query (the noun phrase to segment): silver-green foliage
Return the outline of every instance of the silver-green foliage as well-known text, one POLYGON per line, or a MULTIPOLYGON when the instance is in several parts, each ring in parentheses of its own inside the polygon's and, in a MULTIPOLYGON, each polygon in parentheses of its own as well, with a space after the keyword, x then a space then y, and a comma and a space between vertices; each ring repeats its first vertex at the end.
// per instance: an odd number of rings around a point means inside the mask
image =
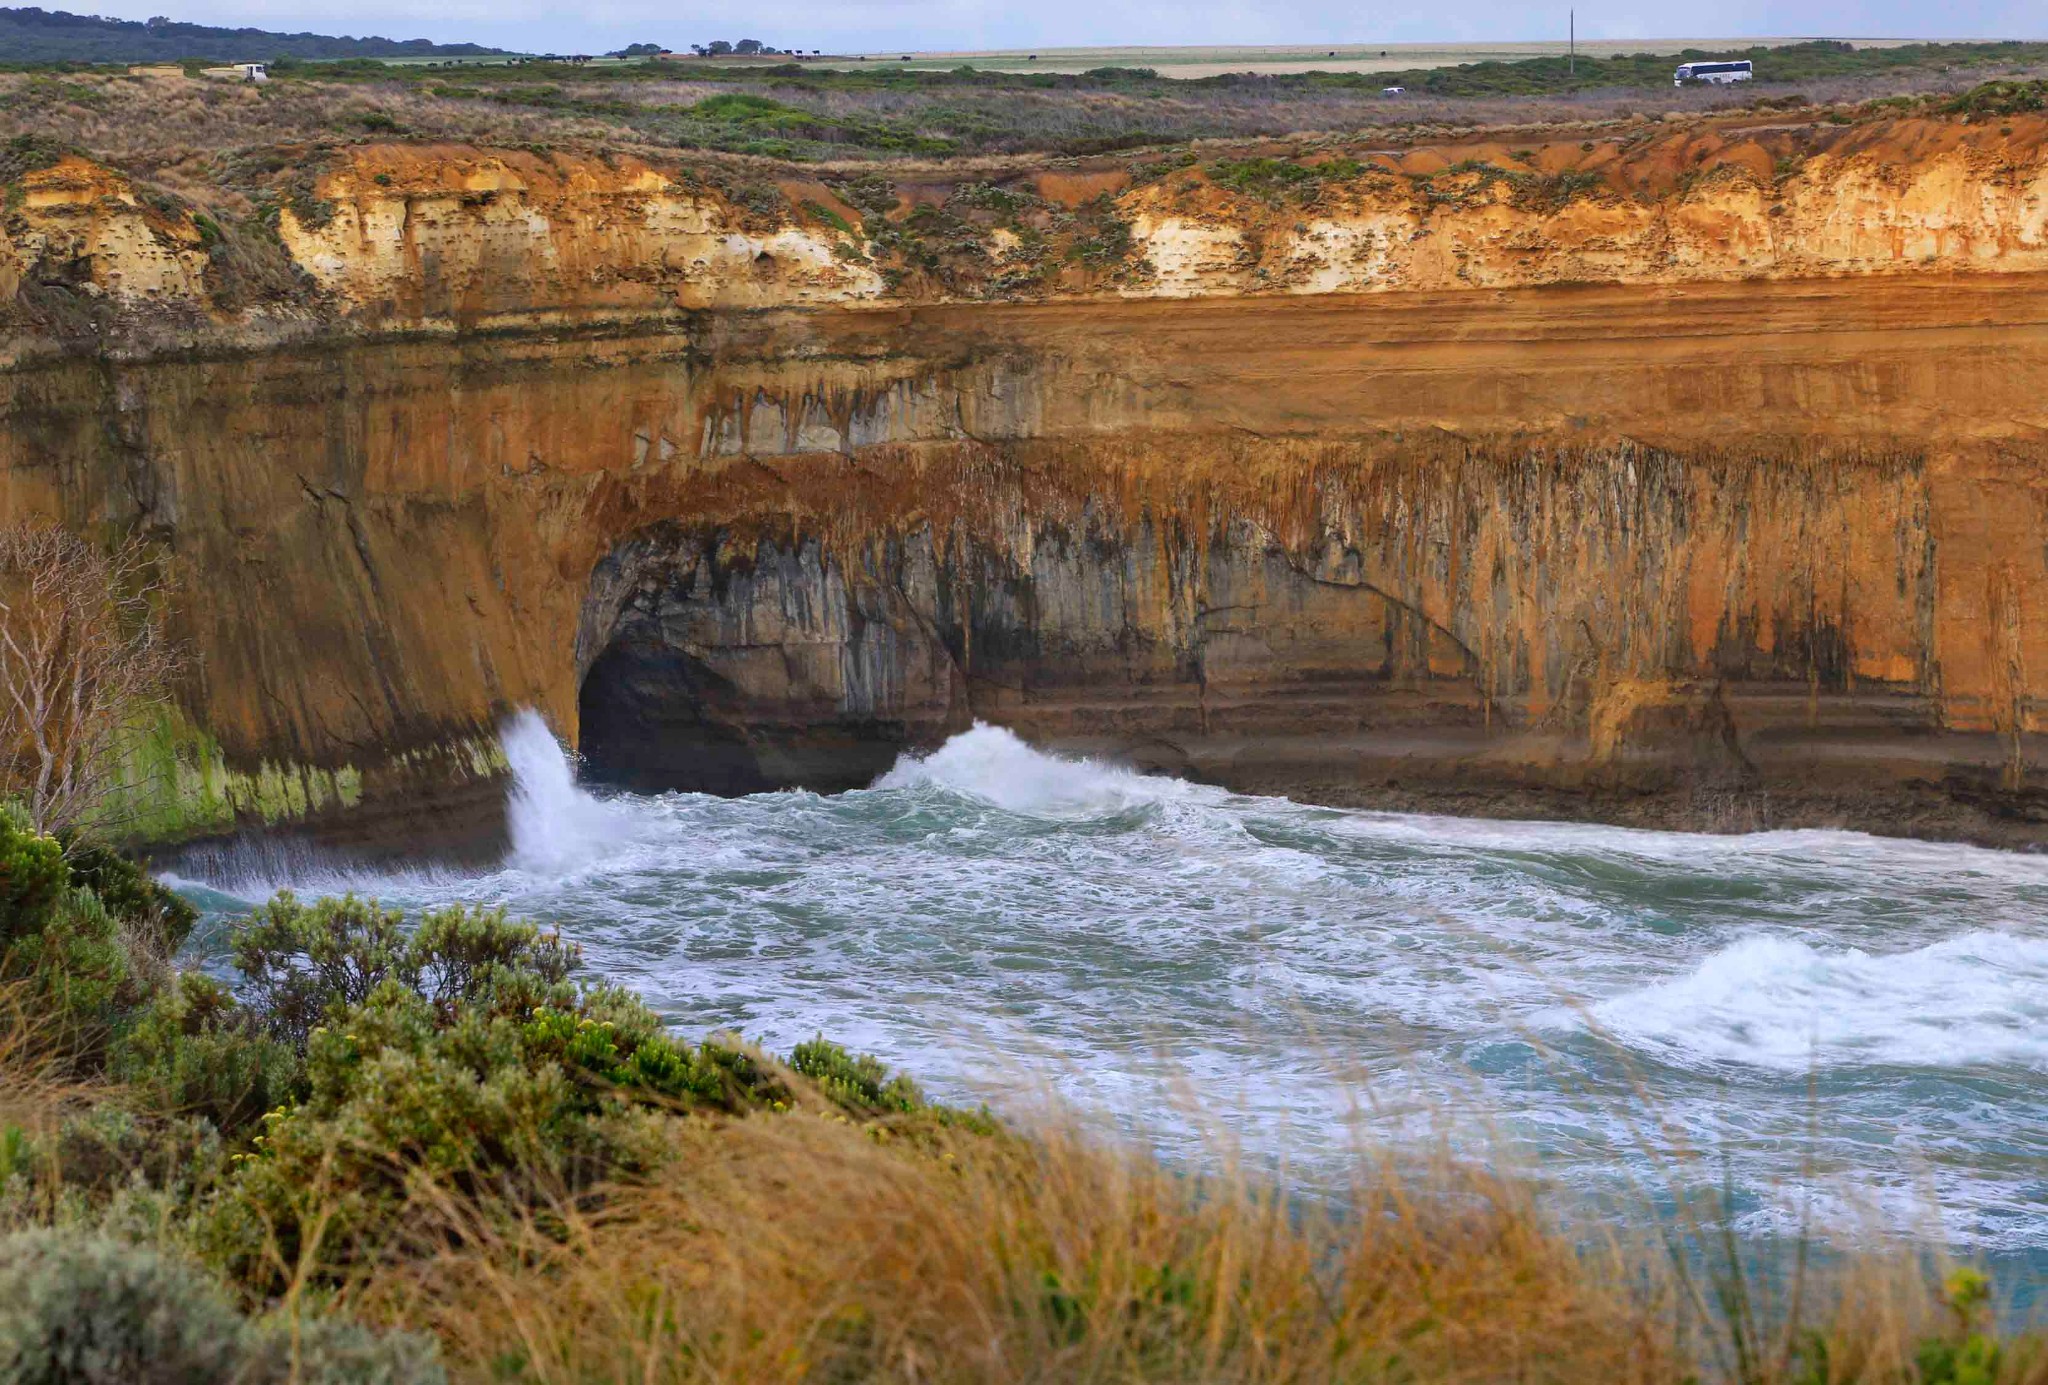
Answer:
POLYGON ((439 1385, 446 1379, 430 1344, 406 1334, 379 1335, 341 1320, 301 1319, 295 1333, 289 1321, 245 1319, 214 1280, 192 1263, 99 1234, 46 1228, 0 1237, 0 1379, 18 1385, 281 1385, 288 1380, 313 1385, 371 1382, 375 1385, 439 1385))

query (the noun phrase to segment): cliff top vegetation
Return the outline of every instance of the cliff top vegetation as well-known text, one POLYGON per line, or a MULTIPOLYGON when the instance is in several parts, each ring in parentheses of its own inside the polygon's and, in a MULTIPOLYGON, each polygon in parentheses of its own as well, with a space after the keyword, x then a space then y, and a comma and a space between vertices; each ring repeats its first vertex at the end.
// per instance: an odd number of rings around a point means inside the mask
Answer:
POLYGON ((1759 63, 1760 80, 1739 88, 1672 88, 1672 56, 1624 55, 1605 60, 1541 58, 1384 74, 1325 73, 1168 79, 1141 68, 1104 68, 1077 75, 975 71, 837 70, 803 65, 623 64, 299 61, 284 50, 261 88, 69 63, 22 66, 0 76, 0 137, 36 134, 87 150, 134 174, 232 150, 310 142, 391 139, 626 151, 655 156, 680 150, 714 151, 799 162, 1091 155, 1209 140, 1252 139, 1308 132, 1358 134, 1395 142, 1484 127, 1581 123, 1672 110, 1704 114, 1792 100, 1815 106, 1914 96, 1949 96, 1990 80, 2025 80, 2048 72, 2048 43, 1927 44, 1868 49, 1818 42, 1748 51, 1759 63), (1389 83, 1408 87, 1403 97, 1381 95, 1389 83))
MULTIPOLYGON (((1739 186, 1779 217, 1819 189, 1805 171, 1892 170, 1937 148, 1976 167, 2018 168, 2042 156, 2047 82, 2011 75, 1969 86, 1824 102, 1805 91, 1663 92, 1693 107, 1664 111, 1594 96, 1492 98, 1476 104, 1530 118, 1524 125, 1414 120, 1348 128, 1340 96, 1298 96, 1282 107, 1217 86, 1201 102, 1119 90, 1116 75, 1024 88, 961 82, 948 101, 979 101, 986 141, 962 153, 963 106, 949 106, 954 133, 937 132, 930 102, 949 89, 921 79, 859 87, 801 79, 531 81, 474 68, 394 79, 382 66, 333 64, 259 87, 162 73, 0 73, 0 226, 15 250, 14 297, 0 312, 35 349, 86 350, 113 333, 180 344, 199 321, 274 316, 310 332, 337 321, 358 288, 337 287, 337 261, 308 249, 346 211, 441 198, 456 218, 484 217, 502 196, 533 206, 586 196, 618 209, 648 197, 682 196, 710 206, 722 227, 760 236, 796 229, 825 263, 776 269, 816 276, 828 295, 1024 299, 1147 286, 1161 269, 1141 245, 1141 222, 1230 224, 1278 247, 1309 232, 1311 214, 1389 213, 1413 221, 1504 202, 1542 222, 1592 202, 1636 217, 1665 198, 1683 201, 1739 186), (1331 117, 1322 130, 1228 138, 1176 137, 1124 149, 1103 130, 1141 117, 1152 131, 1182 116, 1197 131, 1235 110, 1249 128, 1291 126, 1308 111, 1331 117)), ((1328 246, 1247 265, 1253 291, 1296 288, 1327 257, 1328 246)), ((641 307, 660 312, 681 299, 655 290, 641 307)), ((505 286, 478 282, 466 312, 505 286)))

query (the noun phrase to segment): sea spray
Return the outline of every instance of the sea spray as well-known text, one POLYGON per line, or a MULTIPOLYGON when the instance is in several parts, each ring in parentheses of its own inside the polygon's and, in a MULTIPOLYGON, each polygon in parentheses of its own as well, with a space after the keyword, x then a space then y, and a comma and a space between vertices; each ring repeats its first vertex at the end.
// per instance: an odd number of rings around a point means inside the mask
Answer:
POLYGON ((589 796, 541 718, 524 712, 505 725, 514 848, 505 868, 459 880, 394 878, 355 886, 411 908, 474 899, 563 927, 596 973, 635 988, 686 1033, 732 1027, 782 1050, 821 1031, 912 1071, 940 1096, 1024 1107, 1043 1084, 1189 1158, 1200 1158, 1208 1119, 1229 1121, 1250 1154, 1283 1157, 1301 1179, 1349 1168, 1353 1142, 1479 1126, 1541 1158, 1546 1174, 1590 1192, 1665 1178, 1661 1131, 1716 1156, 1701 1176, 1718 1189, 1724 1152, 1753 1229, 1796 1229, 1804 1206, 1873 1207, 1906 1231, 1936 1224, 1952 1243, 2025 1275, 2048 1272, 2048 1109, 2041 1043, 2048 859, 1831 832, 1712 836, 1350 812, 1240 795, 1037 751, 1006 730, 980 725, 851 794, 589 796), (1827 1169, 1825 1191, 1807 1197, 1812 1169, 1827 1169), (1192 1092, 1204 1114, 1181 1120, 1192 1092))
POLYGON ((1085 759, 1069 759, 1034 750, 1012 731, 977 721, 970 730, 952 737, 928 756, 908 755, 874 783, 877 790, 910 790, 934 786, 1016 814, 1049 818, 1080 818, 1106 816, 1187 793, 1192 787, 1178 780, 1142 777, 1130 770, 1085 759))
POLYGON ((510 867, 533 874, 560 875, 595 862, 616 845, 629 826, 628 815, 600 801, 576 784, 573 763, 539 712, 522 708, 506 719, 500 729, 500 742, 513 777, 507 805, 507 824, 511 846, 510 867))

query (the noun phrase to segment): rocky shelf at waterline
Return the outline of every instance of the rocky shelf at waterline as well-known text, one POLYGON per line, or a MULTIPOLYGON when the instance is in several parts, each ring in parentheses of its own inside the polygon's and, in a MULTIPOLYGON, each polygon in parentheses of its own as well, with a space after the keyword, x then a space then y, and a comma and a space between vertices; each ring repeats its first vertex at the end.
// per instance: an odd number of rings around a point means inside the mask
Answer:
POLYGON ((157 837, 301 822, 374 846, 457 804, 489 826, 501 768, 483 751, 507 710, 531 704, 617 782, 718 791, 855 785, 980 718, 1032 738, 1252 790, 1341 803, 1709 827, 1839 825, 2022 845, 2048 840, 2038 681, 2048 666, 2048 466, 2037 402, 2048 394, 2048 121, 2022 116, 2001 127, 1916 119, 1841 127, 1713 122, 1501 147, 1326 152, 1291 176, 1266 158, 790 183, 771 212, 683 171, 508 151, 357 146, 276 215, 298 288, 257 305, 227 296, 200 224, 75 157, 25 176, 0 282, 16 316, 0 381, 0 499, 8 511, 158 535, 181 582, 173 624, 196 656, 171 757, 206 758, 197 782, 256 786, 152 817, 157 837))

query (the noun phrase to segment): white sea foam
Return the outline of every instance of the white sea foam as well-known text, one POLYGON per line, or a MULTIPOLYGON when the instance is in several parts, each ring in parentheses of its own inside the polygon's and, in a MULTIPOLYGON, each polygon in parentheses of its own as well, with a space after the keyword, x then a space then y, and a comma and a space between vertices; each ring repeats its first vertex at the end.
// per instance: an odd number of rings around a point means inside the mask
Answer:
POLYGON ((1730 837, 1345 812, 1239 795, 1035 750, 1009 731, 978 724, 927 756, 908 756, 861 793, 592 797, 541 718, 523 711, 504 725, 512 851, 501 871, 459 879, 393 877, 354 885, 408 907, 483 900, 563 927, 597 972, 635 987, 686 1030, 733 1027, 781 1048, 822 1031, 904 1066, 953 1099, 1000 1098, 997 1054, 1042 1072, 1072 1101, 1156 1128, 1188 1077, 1258 1146, 1313 1161, 1317 1141, 1342 1146, 1367 1074, 1374 1134, 1393 1136, 1390 1112, 1472 1099, 1571 1181, 1598 1187, 1637 1156, 1639 1089, 1607 1045, 1583 1043, 1587 1020, 1640 1060, 1656 1116, 1704 1148, 1728 1151, 1745 1189, 1791 1188, 1808 1175, 1804 1142, 1908 1228, 1929 1191, 1957 1242, 2048 1256, 2038 1167, 2048 1166, 2048 1123, 2039 1120, 2048 1029, 2048 859, 1818 831, 1730 837), (1811 1072, 1822 1110, 1817 1122, 1795 1075, 1811 1072))
POLYGON ((500 727, 500 742, 514 781, 507 806, 512 868, 535 874, 560 875, 588 867, 612 852, 629 832, 629 817, 621 809, 600 801, 577 785, 571 760, 542 717, 533 709, 520 709, 500 727))
POLYGON ((1107 816, 1188 793, 1192 787, 1180 781, 1144 776, 1127 769, 1085 759, 1069 759, 1035 750, 1009 730, 977 721, 969 731, 955 735, 928 756, 905 756, 873 785, 879 790, 938 787, 1020 815, 1051 818, 1083 818, 1107 816))
POLYGON ((1706 1060, 1745 1063, 1784 1070, 1845 1065, 1883 1065, 1947 1068, 2006 1063, 2048 1071, 2048 940, 1987 931, 1969 931, 1914 950, 1885 954, 1822 946, 1784 936, 1749 936, 1724 947, 1681 976, 1604 1000, 1592 1008, 1592 1018, 1611 1034, 1681 1061, 1706 1060))

